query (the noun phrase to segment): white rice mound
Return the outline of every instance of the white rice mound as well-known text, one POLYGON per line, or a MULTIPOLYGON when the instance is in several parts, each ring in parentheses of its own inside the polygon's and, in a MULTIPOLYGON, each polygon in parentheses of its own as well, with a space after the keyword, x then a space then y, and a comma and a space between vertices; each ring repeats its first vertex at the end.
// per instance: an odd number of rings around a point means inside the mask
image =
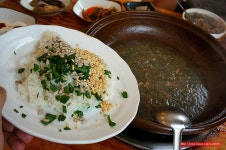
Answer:
MULTIPOLYGON (((37 108, 38 114, 44 116, 46 112, 54 112, 59 114, 63 114, 62 109, 63 105, 67 106, 67 119, 69 119, 74 111, 77 110, 83 111, 84 115, 87 110, 98 109, 94 107, 101 103, 93 96, 89 99, 84 96, 79 96, 74 92, 69 94, 71 99, 65 104, 63 104, 55 99, 56 94, 60 91, 54 92, 48 90, 44 90, 41 82, 44 78, 39 75, 39 72, 32 71, 34 64, 38 64, 40 68, 41 67, 45 67, 47 64, 39 62, 37 59, 40 56, 46 51, 45 47, 52 44, 54 40, 59 39, 63 42, 69 50, 69 54, 76 52, 76 56, 85 59, 89 62, 91 66, 90 75, 91 80, 95 80, 99 68, 101 73, 103 73, 103 70, 108 70, 107 66, 101 58, 93 53, 77 48, 72 48, 55 33, 50 31, 45 31, 43 35, 35 52, 28 56, 24 57, 20 60, 18 69, 21 68, 25 68, 25 71, 18 75, 20 75, 21 80, 17 82, 17 89, 20 94, 24 99, 28 100, 30 104, 37 108)), ((110 108, 113 107, 110 100, 111 96, 112 84, 112 80, 105 75, 102 82, 98 84, 99 81, 94 83, 90 83, 88 90, 90 91, 94 91, 98 92, 98 86, 100 85, 99 89, 101 89, 102 93, 103 102, 106 102, 102 105, 102 111, 110 111, 110 108), (107 102, 109 108, 104 108, 107 102)), ((60 86, 68 85, 69 83, 73 85, 74 81, 70 75, 68 75, 68 80, 60 86)), ((61 54, 63 52, 59 49, 57 53, 61 54)))

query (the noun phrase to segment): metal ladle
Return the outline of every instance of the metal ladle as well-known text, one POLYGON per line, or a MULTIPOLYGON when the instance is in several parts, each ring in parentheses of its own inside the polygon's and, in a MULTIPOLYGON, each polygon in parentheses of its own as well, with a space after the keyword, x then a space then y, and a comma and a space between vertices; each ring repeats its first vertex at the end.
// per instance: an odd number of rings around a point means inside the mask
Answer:
POLYGON ((170 127, 172 128, 174 133, 173 146, 174 150, 180 150, 180 145, 182 137, 181 135, 184 128, 188 126, 192 123, 185 113, 179 110, 177 110, 170 108, 164 108, 164 110, 158 111, 156 112, 155 117, 156 121, 160 123, 170 127))

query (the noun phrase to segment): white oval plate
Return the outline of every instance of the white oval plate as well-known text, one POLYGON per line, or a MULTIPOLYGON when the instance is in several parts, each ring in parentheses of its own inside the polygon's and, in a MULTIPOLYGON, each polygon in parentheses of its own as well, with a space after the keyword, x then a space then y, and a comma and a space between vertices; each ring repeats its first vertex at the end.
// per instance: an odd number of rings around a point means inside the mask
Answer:
POLYGON ((135 77, 126 62, 112 49, 100 41, 83 33, 82 32, 58 26, 33 25, 31 26, 23 27, 16 29, 10 31, 0 37, 0 43, 1 47, 0 54, 0 77, 1 75, 0 85, 7 89, 7 100, 3 109, 3 116, 21 130, 38 137, 54 142, 66 144, 82 144, 93 143, 101 141, 117 135, 129 125, 136 115, 140 99, 138 87, 135 77), (106 119, 104 119, 97 121, 99 115, 95 115, 87 120, 87 123, 78 127, 80 128, 74 128, 68 131, 63 130, 60 132, 58 131, 64 127, 56 122, 45 126, 40 123, 40 116, 37 115, 37 110, 33 107, 25 100, 21 98, 17 91, 15 82, 18 78, 17 65, 20 58, 27 55, 33 51, 42 34, 45 30, 53 31, 61 35, 61 37, 73 47, 79 46, 79 48, 89 50, 104 59, 113 75, 119 77, 119 80, 115 82, 113 89, 112 102, 115 106, 110 113, 112 121, 116 122, 116 126, 110 127, 106 119), (128 98, 122 98, 121 93, 123 91, 128 91, 128 98), (27 114, 26 118, 21 117, 22 113, 27 114), (18 110, 19 114, 15 112, 14 109, 18 110), (23 109, 19 107, 23 105, 23 109))
MULTIPOLYGON (((4 22, 7 23, 8 26, 10 26, 31 25, 36 24, 36 19, 33 17, 17 11, 11 9, 5 8, 0 8, 0 22, 4 22)), ((0 35, 6 32, 2 31, 0 31, 0 35)))
POLYGON ((121 11, 121 6, 117 3, 112 1, 104 0, 78 0, 74 6, 73 8, 73 12, 82 19, 84 20, 83 15, 82 17, 82 12, 83 8, 85 10, 91 7, 95 6, 99 6, 104 8, 108 8, 115 7, 117 11, 121 11))

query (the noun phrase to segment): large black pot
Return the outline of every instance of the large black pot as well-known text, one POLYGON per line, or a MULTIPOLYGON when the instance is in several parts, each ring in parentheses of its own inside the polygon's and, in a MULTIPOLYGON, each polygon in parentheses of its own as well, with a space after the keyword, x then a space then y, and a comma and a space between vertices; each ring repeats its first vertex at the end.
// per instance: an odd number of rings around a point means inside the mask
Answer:
MULTIPOLYGON (((202 110, 193 116, 191 116, 192 124, 184 130, 183 134, 196 134, 215 128, 226 121, 226 50, 209 34, 195 26, 183 20, 167 15, 156 12, 140 11, 129 11, 125 12, 119 12, 105 18, 91 25, 86 33, 94 37, 99 39, 106 44, 113 48, 134 41, 138 43, 144 41, 155 41, 165 46, 170 49, 174 49, 187 58, 196 65, 198 69, 195 69, 198 73, 203 84, 207 91, 206 97, 197 100, 199 104, 200 100, 203 103, 202 110)), ((131 125, 147 131, 165 134, 171 134, 172 132, 171 128, 159 124, 153 121, 151 117, 154 109, 162 109, 166 104, 161 104, 156 107, 148 107, 149 99, 145 97, 149 92, 142 89, 140 89, 141 97, 141 101, 137 115, 131 125)), ((137 77, 138 83, 141 81, 141 78, 136 76, 140 71, 139 69, 135 68, 130 64, 130 60, 122 54, 119 50, 115 49, 130 66, 136 77, 137 77)), ((179 101, 180 104, 175 105, 178 109, 182 109, 187 104, 179 101)), ((129 59, 143 59, 138 56, 129 59)), ((189 105, 186 110, 189 111, 190 106, 189 105)), ((125 50, 129 51, 128 46, 125 50)), ((150 69, 148 72, 153 73, 150 69)), ((191 106, 192 108, 197 106, 191 106)))

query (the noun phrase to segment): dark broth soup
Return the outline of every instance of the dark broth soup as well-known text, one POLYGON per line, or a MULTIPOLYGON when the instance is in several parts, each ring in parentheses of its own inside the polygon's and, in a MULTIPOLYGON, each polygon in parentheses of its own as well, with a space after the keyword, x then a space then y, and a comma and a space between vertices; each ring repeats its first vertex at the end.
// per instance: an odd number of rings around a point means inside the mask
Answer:
POLYGON ((118 41, 111 45, 112 48, 117 51, 120 56, 126 61, 132 70, 137 79, 141 96, 141 99, 139 107, 137 116, 146 120, 152 120, 151 112, 156 109, 163 106, 167 106, 179 108, 185 112, 193 119, 203 112, 208 96, 208 92, 203 83, 200 77, 199 69, 197 65, 187 57, 173 48, 172 47, 148 40, 141 41, 136 41, 122 42, 118 41))

